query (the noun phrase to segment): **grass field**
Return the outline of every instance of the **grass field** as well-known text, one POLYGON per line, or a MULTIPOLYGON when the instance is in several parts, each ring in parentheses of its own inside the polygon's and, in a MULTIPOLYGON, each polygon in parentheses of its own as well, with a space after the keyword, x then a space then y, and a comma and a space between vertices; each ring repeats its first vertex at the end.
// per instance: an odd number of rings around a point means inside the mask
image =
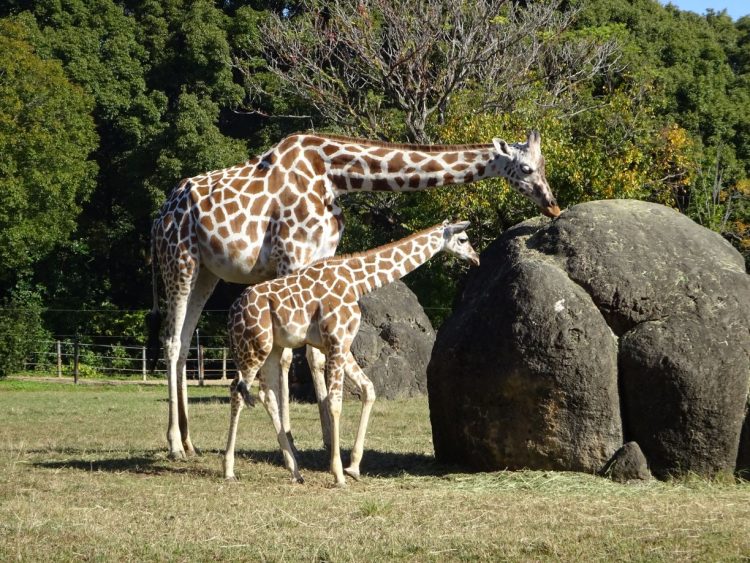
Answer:
MULTIPOLYGON (((585 474, 544 472, 467 473, 437 464, 433 459, 427 399, 376 402, 362 466, 363 479, 343 490, 333 489, 321 445, 317 406, 293 404, 292 423, 306 484, 290 485, 266 412, 258 408, 243 411, 238 436, 237 483, 225 483, 221 476, 221 456, 228 426, 227 390, 221 387, 191 388, 192 436, 204 455, 177 463, 166 459, 166 387, 80 386, 0 380, 0 561, 99 560, 182 560, 345 561, 544 560, 747 561, 750 557, 750 484, 696 479, 625 486, 585 474)), ((343 447, 351 447, 359 409, 358 403, 344 403, 343 447)))

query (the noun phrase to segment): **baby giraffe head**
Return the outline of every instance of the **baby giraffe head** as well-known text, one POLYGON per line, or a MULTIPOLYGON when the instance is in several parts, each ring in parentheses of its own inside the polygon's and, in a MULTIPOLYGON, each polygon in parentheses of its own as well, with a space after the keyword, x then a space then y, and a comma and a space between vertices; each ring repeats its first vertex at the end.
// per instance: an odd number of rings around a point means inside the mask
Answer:
POLYGON ((560 215, 560 209, 547 181, 545 173, 545 160, 541 150, 541 134, 535 130, 528 133, 527 142, 510 144, 499 138, 493 139, 493 143, 499 154, 498 165, 502 167, 504 177, 506 177, 512 188, 535 203, 543 214, 549 217, 554 218, 560 215))
POLYGON ((452 224, 446 220, 443 224, 443 238, 444 242, 443 249, 463 260, 479 266, 480 262, 479 256, 470 244, 468 236, 465 231, 471 222, 466 221, 452 224))

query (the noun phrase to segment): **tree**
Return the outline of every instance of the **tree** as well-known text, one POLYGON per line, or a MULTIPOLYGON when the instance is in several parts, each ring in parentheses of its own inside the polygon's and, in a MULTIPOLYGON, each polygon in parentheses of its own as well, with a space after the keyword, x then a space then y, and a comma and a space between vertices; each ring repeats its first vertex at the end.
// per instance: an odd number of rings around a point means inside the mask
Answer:
MULTIPOLYGON (((95 188, 77 219, 72 213, 67 219, 78 226, 71 242, 61 246, 35 269, 35 280, 47 288, 48 302, 62 308, 136 308, 150 302, 149 234, 153 214, 167 193, 183 176, 236 163, 247 158, 246 141, 228 137, 220 130, 222 111, 241 102, 243 89, 235 83, 226 35, 229 18, 209 0, 187 1, 179 0, 135 2, 108 0, 19 0, 4 4, 0 13, 11 13, 23 18, 31 30, 29 40, 42 58, 60 60, 67 76, 93 99, 92 112, 100 141, 93 156, 100 167, 95 188)), ((68 316, 55 319, 55 329, 64 332, 93 329, 80 319, 68 316)))
MULTIPOLYGON (((720 232, 743 252, 750 264, 750 221, 748 195, 750 167, 750 73, 748 53, 750 18, 746 17, 734 22, 723 12, 708 11, 706 16, 681 11, 673 6, 663 7, 649 0, 588 0, 579 25, 621 25, 623 32, 620 37, 629 71, 623 79, 634 83, 653 83, 653 121, 661 126, 665 137, 677 141, 681 136, 692 155, 687 158, 671 155, 682 161, 675 167, 682 170, 682 179, 671 193, 651 194, 651 199, 677 207, 698 222, 720 232)), ((662 168, 672 175, 676 169, 667 167, 662 168)))
POLYGON ((333 125, 368 135, 406 138, 418 142, 434 141, 431 125, 443 119, 454 95, 468 88, 481 94, 473 111, 512 111, 519 100, 531 98, 540 105, 566 108, 576 112, 576 86, 611 68, 615 61, 615 44, 593 35, 567 33, 577 11, 563 8, 560 1, 552 1, 518 4, 504 0, 411 2, 405 0, 333 1, 302 0, 294 14, 274 14, 266 21, 261 37, 270 66, 292 95, 305 100, 333 125))
POLYGON ((38 288, 32 288, 22 281, 15 286, 8 294, 0 299, 0 378, 24 368, 24 361, 33 354, 45 351, 44 341, 51 338, 43 326, 43 317, 44 307, 41 293, 38 288))
POLYGON ((96 164, 88 158, 98 142, 91 115, 93 100, 81 89, 68 81, 59 62, 40 58, 28 41, 29 30, 21 23, 4 18, 0 22, 0 276, 6 288, 11 285, 57 245, 67 240, 73 232, 83 203, 88 199, 95 185, 96 164))

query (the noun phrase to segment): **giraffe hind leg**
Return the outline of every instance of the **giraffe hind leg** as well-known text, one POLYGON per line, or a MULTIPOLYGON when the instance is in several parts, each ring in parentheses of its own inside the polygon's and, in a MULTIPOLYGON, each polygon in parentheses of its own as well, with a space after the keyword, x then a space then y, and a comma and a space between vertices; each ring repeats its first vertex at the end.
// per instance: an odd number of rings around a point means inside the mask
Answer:
POLYGON ((167 435, 170 459, 184 459, 185 453, 181 432, 180 398, 178 387, 178 370, 181 369, 179 359, 181 345, 179 333, 183 324, 187 303, 181 292, 175 290, 172 294, 168 294, 168 305, 164 342, 164 352, 167 369, 168 395, 169 411, 167 435))
POLYGON ((179 425, 183 449, 187 455, 195 455, 199 453, 192 443, 189 431, 187 384, 185 369, 186 362, 191 340, 196 328, 201 313, 218 282, 218 277, 202 266, 192 284, 180 333, 180 350, 177 368, 178 383, 177 388, 178 401, 177 401, 179 425))
POLYGON ((224 479, 231 481, 236 480, 234 469, 235 451, 236 437, 239 419, 243 404, 239 393, 236 388, 232 390, 230 404, 230 424, 223 464, 224 479))

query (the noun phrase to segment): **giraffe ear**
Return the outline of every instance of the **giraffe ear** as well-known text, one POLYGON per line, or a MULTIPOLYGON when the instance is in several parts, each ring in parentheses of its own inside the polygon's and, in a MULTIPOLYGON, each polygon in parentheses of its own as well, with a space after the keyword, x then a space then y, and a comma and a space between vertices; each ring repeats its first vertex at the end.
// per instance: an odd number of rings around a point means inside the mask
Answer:
POLYGON ((464 222, 455 223, 448 226, 446 231, 446 235, 450 237, 457 233, 465 231, 470 225, 470 221, 462 221, 464 222))
POLYGON ((527 142, 529 146, 539 146, 541 142, 541 136, 538 130, 531 130, 528 134, 527 138, 527 142))
POLYGON ((507 156, 511 156, 510 148, 508 144, 505 140, 498 138, 493 138, 493 143, 496 150, 502 154, 507 156))

